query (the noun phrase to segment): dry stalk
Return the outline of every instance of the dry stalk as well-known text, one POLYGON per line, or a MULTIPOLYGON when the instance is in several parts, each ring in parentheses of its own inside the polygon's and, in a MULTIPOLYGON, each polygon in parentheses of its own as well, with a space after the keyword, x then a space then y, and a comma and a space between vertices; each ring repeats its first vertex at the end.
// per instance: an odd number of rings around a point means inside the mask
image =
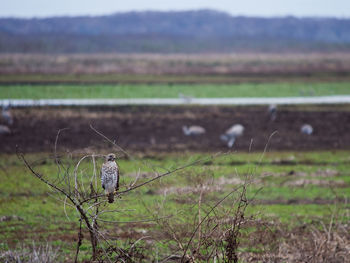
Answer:
MULTIPOLYGON (((52 180, 36 171, 26 159, 22 153, 17 153, 19 158, 33 175, 52 190, 57 193, 61 194, 63 198, 53 197, 63 203, 63 210, 68 220, 70 220, 66 210, 66 206, 74 207, 78 214, 79 222, 78 239, 75 260, 77 262, 81 244, 83 237, 81 233, 82 224, 88 229, 90 237, 90 241, 92 249, 92 260, 96 260, 100 253, 98 249, 100 237, 105 242, 111 246, 100 230, 99 222, 111 223, 115 224, 120 223, 145 222, 150 222, 155 220, 147 218, 143 220, 123 222, 115 220, 116 221, 105 220, 99 217, 103 214, 117 210, 103 210, 101 206, 106 203, 103 198, 106 196, 97 190, 97 182, 96 163, 95 158, 101 155, 86 155, 79 159, 74 168, 73 174, 70 174, 68 168, 63 170, 61 161, 57 155, 57 146, 59 134, 63 130, 60 130, 57 135, 55 143, 55 161, 58 168, 58 173, 57 178, 52 180), (83 175, 81 172, 78 180, 80 164, 88 158, 92 158, 93 174, 89 179, 89 185, 85 187, 83 175), (73 184, 71 191, 71 180, 73 184)), ((119 196, 126 194, 162 178, 199 163, 204 162, 212 158, 212 157, 201 160, 197 160, 182 166, 169 170, 161 174, 155 172, 156 176, 138 184, 139 177, 125 190, 118 193, 119 196)), ((128 154, 105 136, 92 127, 94 131, 113 144, 120 150, 130 158, 128 154)), ((123 250, 115 249, 123 259, 127 253, 121 252, 123 250)), ((168 219, 168 217, 158 218, 158 220, 168 219)), ((132 248, 134 250, 135 244, 132 248)))

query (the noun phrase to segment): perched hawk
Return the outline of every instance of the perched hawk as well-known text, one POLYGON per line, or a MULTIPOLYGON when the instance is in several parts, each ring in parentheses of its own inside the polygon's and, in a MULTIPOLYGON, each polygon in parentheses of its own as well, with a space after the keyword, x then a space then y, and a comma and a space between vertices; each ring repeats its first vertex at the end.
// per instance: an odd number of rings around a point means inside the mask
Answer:
POLYGON ((102 187, 105 191, 106 194, 108 198, 108 203, 113 203, 114 199, 114 195, 117 190, 118 190, 119 186, 119 169, 117 164, 114 159, 116 159, 115 154, 111 153, 106 156, 106 160, 101 169, 101 179, 102 187))

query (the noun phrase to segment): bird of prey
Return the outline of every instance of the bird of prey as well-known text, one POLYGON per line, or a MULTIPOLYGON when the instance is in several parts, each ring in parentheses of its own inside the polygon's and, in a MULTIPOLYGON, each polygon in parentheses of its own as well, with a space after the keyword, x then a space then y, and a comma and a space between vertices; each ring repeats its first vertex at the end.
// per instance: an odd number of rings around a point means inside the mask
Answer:
POLYGON ((237 138, 243 135, 244 129, 243 125, 239 124, 235 124, 225 132, 226 133, 220 136, 221 140, 226 141, 229 148, 233 148, 232 147, 236 139, 237 138))
POLYGON ((203 127, 199 126, 194 126, 186 127, 188 126, 183 126, 182 129, 183 129, 183 133, 187 136, 194 135, 200 135, 205 133, 206 131, 203 127))
POLYGON ((115 154, 111 153, 104 158, 106 158, 104 164, 102 165, 101 172, 101 179, 102 187, 105 191, 106 196, 107 195, 109 204, 114 202, 114 195, 119 188, 119 168, 115 160, 116 159, 115 154))

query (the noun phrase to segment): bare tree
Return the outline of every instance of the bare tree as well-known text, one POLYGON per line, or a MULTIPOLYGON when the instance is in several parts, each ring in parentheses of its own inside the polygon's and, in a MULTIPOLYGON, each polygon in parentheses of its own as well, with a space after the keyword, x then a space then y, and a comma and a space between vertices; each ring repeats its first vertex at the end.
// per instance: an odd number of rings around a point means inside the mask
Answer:
MULTIPOLYGON (((98 246, 103 242, 110 246, 110 241, 103 231, 100 230, 99 222, 107 222, 101 217, 106 214, 119 211, 109 209, 106 200, 105 195, 98 183, 99 179, 97 175, 96 158, 101 158, 105 155, 93 154, 82 156, 75 166, 73 172, 71 172, 70 166, 63 164, 62 158, 57 155, 57 147, 58 137, 62 129, 57 134, 55 145, 55 155, 54 159, 57 167, 57 172, 56 176, 39 173, 34 167, 25 157, 24 153, 17 152, 18 156, 33 175, 43 183, 47 185, 52 192, 51 196, 59 201, 63 202, 65 215, 69 218, 66 209, 67 206, 71 207, 77 211, 79 227, 78 230, 78 238, 75 257, 75 262, 77 262, 79 253, 83 238, 82 232, 83 226, 88 230, 89 234, 92 251, 92 260, 97 260, 100 252, 106 253, 103 248, 98 246), (80 169, 81 164, 86 160, 91 160, 93 171, 91 175, 83 174, 80 169)), ((118 197, 125 195, 135 190, 160 179, 199 163, 207 161, 212 157, 203 159, 195 160, 182 166, 174 168, 163 173, 159 173, 154 169, 154 173, 152 177, 148 178, 142 182, 137 179, 129 185, 115 194, 118 197)), ((117 151, 131 158, 131 155, 122 149, 115 143, 91 126, 93 130, 114 146, 117 151)), ((113 248, 120 258, 129 258, 128 254, 125 250, 118 248, 113 248)))

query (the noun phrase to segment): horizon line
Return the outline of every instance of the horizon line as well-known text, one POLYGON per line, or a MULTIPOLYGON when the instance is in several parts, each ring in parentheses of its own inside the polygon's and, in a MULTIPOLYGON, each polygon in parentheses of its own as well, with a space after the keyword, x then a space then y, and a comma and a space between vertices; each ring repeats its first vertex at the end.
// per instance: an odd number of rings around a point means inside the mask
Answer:
POLYGON ((256 18, 262 18, 266 19, 273 18, 288 18, 288 17, 300 19, 336 19, 345 20, 350 19, 350 14, 349 16, 341 15, 337 16, 333 15, 306 15, 284 14, 273 15, 249 14, 241 14, 239 13, 235 14, 217 9, 203 8, 197 9, 184 9, 174 10, 176 9, 164 10, 149 9, 141 10, 133 10, 117 11, 108 13, 86 14, 64 14, 42 15, 32 15, 28 16, 22 15, 0 15, 0 19, 20 19, 27 20, 36 19, 41 20, 39 19, 61 18, 66 17, 70 18, 83 17, 98 17, 118 15, 122 14, 139 13, 175 13, 198 12, 205 11, 210 12, 214 12, 224 14, 229 16, 233 18, 237 17, 256 18))

